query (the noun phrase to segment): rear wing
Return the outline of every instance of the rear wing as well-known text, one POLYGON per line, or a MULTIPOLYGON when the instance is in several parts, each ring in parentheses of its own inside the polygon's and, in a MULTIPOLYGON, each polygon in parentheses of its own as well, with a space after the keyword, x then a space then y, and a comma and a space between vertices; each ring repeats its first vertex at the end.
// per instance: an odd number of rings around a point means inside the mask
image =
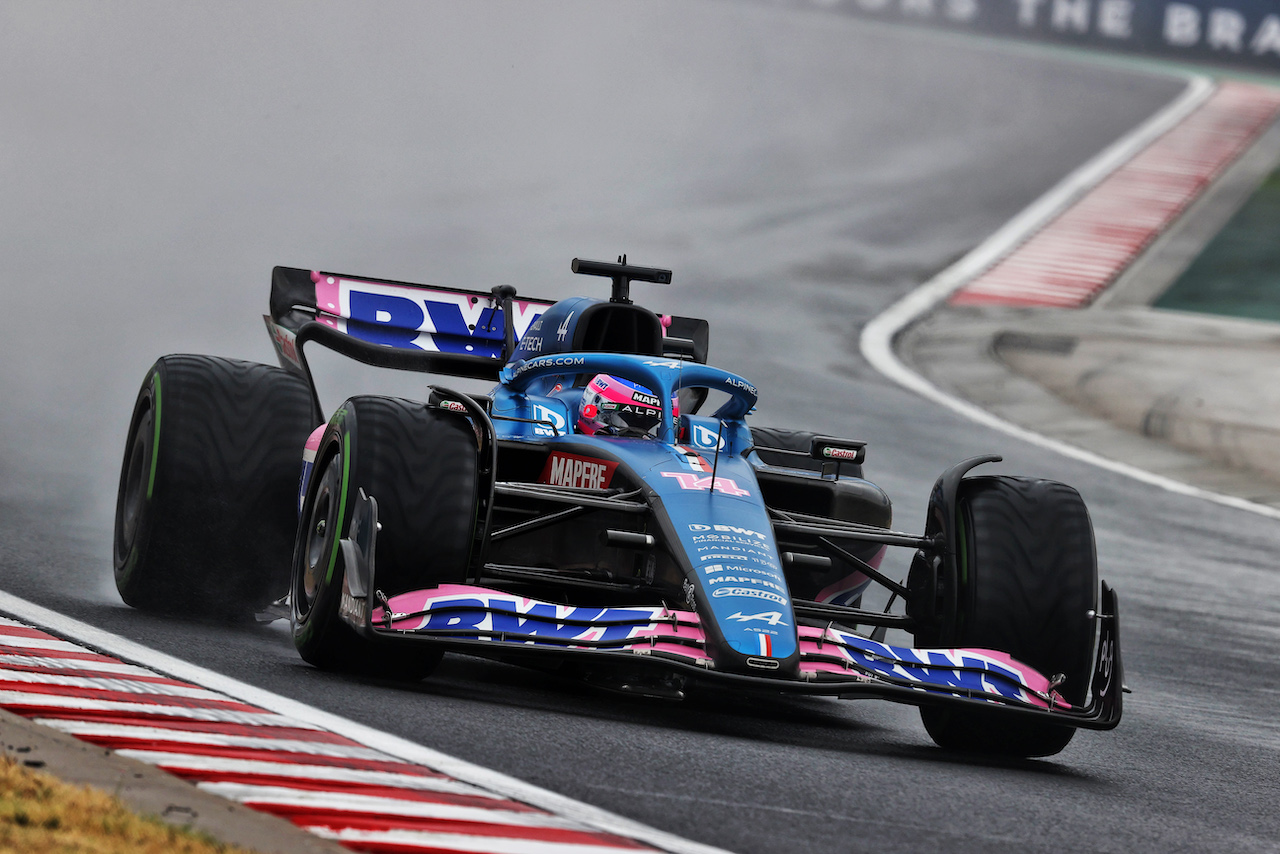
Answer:
POLYGON ((515 288, 504 284, 486 292, 345 275, 278 266, 273 269, 269 316, 263 316, 282 366, 305 376, 309 374, 301 346, 312 339, 339 353, 377 367, 437 373, 496 381, 520 337, 552 303, 545 300, 515 298, 515 288))
MULTIPOLYGON (((541 319, 554 305, 550 300, 517 298, 514 286, 497 285, 488 292, 345 275, 278 266, 273 269, 269 315, 263 316, 281 366, 307 379, 317 414, 321 418, 315 386, 302 345, 312 340, 333 351, 375 367, 448 375, 498 382, 501 370, 516 352, 518 343, 533 329, 528 341, 539 339, 539 353, 565 351, 576 336, 565 333, 576 322, 571 311, 561 331, 551 337, 540 331, 541 319)), ((708 325, 705 320, 672 316, 660 317, 636 306, 635 310, 651 317, 661 339, 656 349, 661 355, 707 362, 708 325)), ((579 271, 576 258, 573 270, 594 275, 613 275, 619 270, 629 278, 653 282, 652 273, 662 272, 670 282, 670 272, 584 261, 590 268, 579 271)), ((610 346, 606 336, 598 336, 585 349, 628 353, 627 344, 610 346)))

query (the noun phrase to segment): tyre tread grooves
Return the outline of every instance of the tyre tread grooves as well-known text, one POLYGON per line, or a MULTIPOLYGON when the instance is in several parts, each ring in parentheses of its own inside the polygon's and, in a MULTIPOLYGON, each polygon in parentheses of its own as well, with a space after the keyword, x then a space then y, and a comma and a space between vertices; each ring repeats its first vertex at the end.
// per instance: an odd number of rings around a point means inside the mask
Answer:
POLYGON ((153 610, 235 615, 263 607, 287 590, 288 568, 296 522, 296 495, 302 450, 313 419, 310 392, 303 379, 274 366, 210 356, 179 354, 162 357, 148 374, 139 401, 140 406, 154 374, 159 376, 160 439, 156 454, 154 497, 147 503, 148 531, 135 573, 123 581, 117 557, 117 583, 128 603, 153 610))
MULTIPOLYGON (((1089 513, 1076 489, 1053 481, 1002 476, 972 477, 962 482, 957 511, 967 534, 965 562, 969 576, 961 592, 961 610, 965 620, 950 637, 941 639, 948 646, 989 648, 1003 651, 1049 677, 1062 673, 1068 678, 1059 691, 1071 704, 1082 704, 1088 694, 1095 626, 1086 613, 1097 606, 1096 548, 1089 513)), ((979 709, 922 707, 921 716, 930 734, 939 745, 954 749, 1023 756, 1047 756, 1061 751, 1074 735, 1074 728, 1002 715, 979 709)))

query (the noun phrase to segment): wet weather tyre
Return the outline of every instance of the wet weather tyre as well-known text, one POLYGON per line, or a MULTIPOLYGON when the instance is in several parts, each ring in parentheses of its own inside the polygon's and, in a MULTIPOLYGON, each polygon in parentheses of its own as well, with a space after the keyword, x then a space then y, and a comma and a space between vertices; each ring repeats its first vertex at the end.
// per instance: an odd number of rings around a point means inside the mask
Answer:
POLYGON ((158 360, 147 375, 135 403, 122 464, 114 524, 114 579, 124 602, 145 611, 245 617, 286 593, 295 528, 301 453, 314 419, 309 390, 304 380, 277 367, 202 355, 168 355, 158 360))
POLYGON ((338 615, 346 567, 339 540, 350 535, 351 519, 361 492, 376 499, 379 525, 374 559, 376 588, 389 597, 407 591, 466 581, 477 518, 479 465, 476 436, 470 422, 461 416, 407 400, 373 395, 349 398, 330 420, 321 441, 298 527, 291 584, 292 630, 295 645, 305 661, 322 668, 409 679, 425 678, 439 661, 442 654, 431 646, 410 641, 378 641, 361 636, 338 615))
MULTIPOLYGON (((1053 481, 997 476, 964 479, 957 500, 959 582, 955 625, 942 636, 917 635, 916 646, 987 648, 1003 651, 1052 679, 1059 674, 1067 678, 1057 691, 1075 707, 1086 701, 1092 669, 1095 623, 1088 613, 1097 609, 1098 583, 1095 542, 1090 518, 1081 496, 1071 487, 1053 481)), ((936 744, 947 749, 1024 757, 1050 756, 1065 748, 1075 729, 989 710, 925 705, 920 712, 927 731, 936 744)))

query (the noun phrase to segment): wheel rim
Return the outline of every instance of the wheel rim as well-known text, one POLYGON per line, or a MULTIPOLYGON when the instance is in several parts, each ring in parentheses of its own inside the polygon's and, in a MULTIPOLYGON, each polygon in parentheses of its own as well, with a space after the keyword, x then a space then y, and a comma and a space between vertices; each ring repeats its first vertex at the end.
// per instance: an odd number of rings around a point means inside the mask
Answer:
POLYGON ((317 490, 308 519, 303 553, 305 562, 300 581, 300 588, 296 593, 299 603, 299 613, 304 617, 310 613, 323 587, 339 534, 337 530, 340 523, 336 517, 340 506, 338 492, 342 466, 341 455, 336 455, 329 461, 317 490))
POLYGON ((144 510, 147 496, 147 485, 153 433, 153 411, 149 408, 140 419, 131 440, 123 486, 123 496, 118 505, 119 511, 117 522, 121 557, 127 556, 132 549, 144 510))

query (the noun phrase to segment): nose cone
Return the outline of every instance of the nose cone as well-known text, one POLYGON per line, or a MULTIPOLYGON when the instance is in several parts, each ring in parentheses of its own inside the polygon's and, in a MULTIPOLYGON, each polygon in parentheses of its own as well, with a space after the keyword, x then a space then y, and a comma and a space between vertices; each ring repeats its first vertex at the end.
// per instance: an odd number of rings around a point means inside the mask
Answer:
POLYGON ((709 642, 709 651, 719 669, 730 672, 795 676, 798 670, 799 650, 793 608, 769 520, 752 469, 744 460, 722 455, 713 472, 699 471, 696 459, 686 470, 663 470, 646 479, 659 493, 688 561, 690 579, 709 642))
POLYGON ((780 572, 772 573, 764 563, 747 560, 737 563, 702 564, 695 569, 702 588, 698 604, 710 642, 710 652, 719 669, 731 672, 796 676, 799 661, 796 628, 790 598, 780 572), (722 643, 715 642, 717 634, 722 643))

